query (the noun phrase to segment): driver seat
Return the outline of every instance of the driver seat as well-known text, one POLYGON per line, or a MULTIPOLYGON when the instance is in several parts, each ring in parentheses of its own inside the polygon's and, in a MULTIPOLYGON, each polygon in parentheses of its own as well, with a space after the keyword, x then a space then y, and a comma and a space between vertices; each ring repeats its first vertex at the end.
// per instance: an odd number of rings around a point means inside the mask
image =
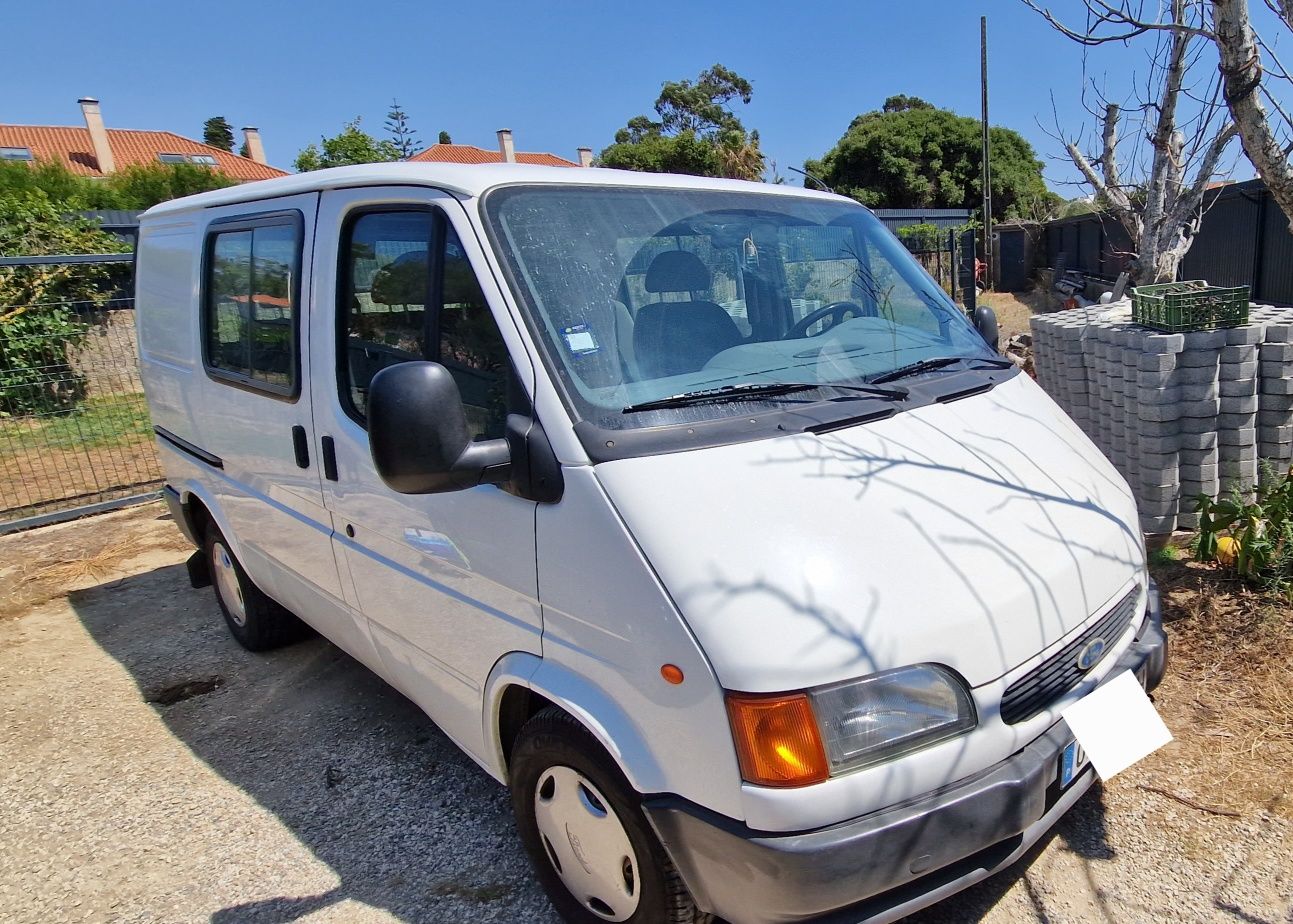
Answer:
POLYGON ((646 292, 656 294, 686 294, 688 300, 658 301, 645 305, 638 311, 633 328, 633 347, 641 374, 646 378, 660 378, 699 370, 718 353, 742 342, 740 330, 727 312, 715 302, 693 298, 694 294, 710 289, 711 275, 703 262, 692 252, 676 250, 659 253, 650 263, 644 281, 646 292))

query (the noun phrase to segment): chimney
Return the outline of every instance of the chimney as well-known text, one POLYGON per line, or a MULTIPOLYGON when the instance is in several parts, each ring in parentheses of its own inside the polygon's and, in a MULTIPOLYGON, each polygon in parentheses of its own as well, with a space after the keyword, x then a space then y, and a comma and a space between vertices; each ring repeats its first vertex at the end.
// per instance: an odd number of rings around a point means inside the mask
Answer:
POLYGON ((115 172, 115 160, 109 142, 101 112, 99 102, 96 98, 85 97, 78 100, 89 133, 94 154, 101 173, 106 175, 115 172))
POLYGON ((498 129, 497 136, 499 145, 499 149, 504 162, 511 163, 515 163, 516 159, 511 129, 498 129))
POLYGON ((247 151, 247 156, 256 163, 265 164, 267 163, 263 146, 258 128, 254 127, 243 127, 242 130, 244 134, 245 144, 247 151))
POLYGON ((579 147, 577 151, 579 166, 587 168, 593 166, 593 157, 591 148, 585 147, 579 147))

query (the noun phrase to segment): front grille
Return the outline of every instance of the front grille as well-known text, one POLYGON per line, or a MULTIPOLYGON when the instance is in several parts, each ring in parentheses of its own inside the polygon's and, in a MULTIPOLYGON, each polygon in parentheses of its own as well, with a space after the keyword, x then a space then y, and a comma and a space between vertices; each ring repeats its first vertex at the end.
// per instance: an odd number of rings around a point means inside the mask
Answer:
POLYGON ((1140 591, 1139 585, 1134 587, 1096 623, 1031 672, 1011 685, 1005 692, 1001 706, 1001 716, 1006 723, 1017 724, 1035 716, 1055 700, 1070 690, 1111 651, 1132 620, 1140 591), (1095 638, 1105 639, 1105 649, 1095 662, 1084 668, 1078 665, 1078 654, 1095 638))

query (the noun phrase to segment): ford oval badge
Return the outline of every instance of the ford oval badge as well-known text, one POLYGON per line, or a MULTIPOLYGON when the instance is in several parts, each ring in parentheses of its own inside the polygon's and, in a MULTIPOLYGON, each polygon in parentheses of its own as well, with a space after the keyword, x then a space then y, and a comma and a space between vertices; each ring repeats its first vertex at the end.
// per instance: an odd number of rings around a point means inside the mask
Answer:
POLYGON ((1106 641, 1100 637, 1095 637, 1082 648, 1077 657, 1077 665, 1082 671, 1086 671, 1093 667, 1099 660, 1106 647, 1106 641))

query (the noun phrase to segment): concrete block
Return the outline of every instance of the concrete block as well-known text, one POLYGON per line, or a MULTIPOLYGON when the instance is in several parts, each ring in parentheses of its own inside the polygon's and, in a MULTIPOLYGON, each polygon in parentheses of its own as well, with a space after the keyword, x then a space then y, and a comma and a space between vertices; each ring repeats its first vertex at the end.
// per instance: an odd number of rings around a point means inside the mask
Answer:
POLYGON ((1256 414, 1260 408, 1257 394, 1242 396, 1224 396, 1219 399, 1219 413, 1223 415, 1228 414, 1256 414))
POLYGON ((1195 530, 1199 527, 1201 520, 1201 515, 1197 512, 1179 512, 1177 516, 1176 530, 1195 530))
POLYGON ((1260 385, 1260 393, 1264 395, 1293 395, 1293 377, 1288 378, 1262 378, 1260 385))
POLYGON ((1259 442, 1257 448, 1257 455, 1259 459, 1286 461, 1293 460, 1293 442, 1259 442))
POLYGON ((1227 344, 1226 330, 1219 330, 1192 331, 1183 333, 1184 351, 1211 350, 1219 349, 1227 344))
POLYGON ((1150 353, 1138 353, 1135 366, 1139 371, 1169 371, 1176 367, 1175 353, 1154 354, 1150 353))
POLYGON ((1293 362, 1293 343, 1282 343, 1265 343, 1260 345, 1259 349, 1260 359, 1264 362, 1293 362))
POLYGON ((1264 335, 1264 341, 1268 343, 1293 343, 1293 323, 1283 322, 1266 324, 1264 335))
POLYGON ((1143 532, 1150 535, 1161 535, 1173 533, 1176 527, 1176 515, 1162 516, 1148 516, 1142 513, 1140 517, 1140 524, 1143 532))
POLYGON ((1260 411, 1293 411, 1293 394, 1274 394, 1262 392, 1259 401, 1260 411))
POLYGON ((1258 352, 1259 348, 1257 344, 1225 346, 1220 351, 1220 363, 1233 363, 1250 362, 1258 360, 1259 356, 1258 352))
POLYGON ((1264 325, 1251 323, 1243 326, 1226 329, 1226 345, 1237 345, 1256 344, 1262 342, 1264 335, 1264 325))
POLYGON ((1257 431, 1255 425, 1240 427, 1218 427, 1218 446, 1238 446, 1255 444, 1257 431))
POLYGON ((1174 334, 1168 333, 1156 333, 1145 336, 1141 350, 1148 354, 1169 354, 1181 352, 1185 346, 1184 336, 1178 333, 1174 334))
POLYGON ((1176 420, 1166 421, 1153 421, 1137 418, 1136 422, 1138 435, 1143 438, 1173 436, 1181 433, 1176 420))
POLYGON ((1175 386, 1178 390, 1181 400, 1186 402, 1216 400, 1219 396, 1219 381, 1200 384, 1184 384, 1175 386))
POLYGON ((1280 443, 1293 443, 1293 423, 1275 426, 1258 426, 1258 442, 1275 444, 1280 443))
POLYGON ((1254 452, 1253 458, 1240 460, 1222 460, 1219 464, 1219 472, 1222 482, 1250 474, 1255 478, 1258 466, 1254 452))
MULTIPOLYGON (((1154 517, 1173 516, 1179 508, 1179 496, 1176 492, 1180 489, 1172 488, 1172 496, 1161 499, 1137 498, 1137 506, 1142 518, 1147 516, 1154 517)), ((1256 473, 1251 476, 1255 479, 1256 473)))
POLYGON ((1180 437, 1177 432, 1166 436, 1147 436, 1143 434, 1137 434, 1134 450, 1142 454, 1152 454, 1175 453, 1180 447, 1180 437))
POLYGON ((1217 429, 1216 415, 1210 417, 1196 417, 1190 418, 1182 417, 1178 419, 1178 426, 1183 437, 1181 446, 1191 448, 1200 448, 1189 444, 1184 437, 1189 434, 1196 435, 1211 433, 1215 434, 1217 429))
POLYGON ((1138 370, 1136 377, 1136 381, 1139 387, 1159 388, 1171 386, 1176 381, 1174 368, 1167 370, 1138 370))
POLYGON ((1255 411, 1249 413, 1218 413, 1217 418, 1217 429, 1222 434, 1221 442, 1226 443, 1226 433, 1241 433, 1251 430, 1255 430, 1257 424, 1255 411))
POLYGON ((1177 355, 1177 362, 1178 368, 1208 368, 1215 367, 1219 361, 1219 351, 1214 349, 1208 350, 1186 350, 1177 355))
POLYGON ((1182 417, 1203 417, 1214 416, 1219 413, 1219 398, 1213 397, 1209 398, 1187 400, 1183 398, 1179 403, 1182 417))
POLYGON ((1239 461, 1255 461, 1257 457, 1257 445, 1255 441, 1244 444, 1220 444, 1218 448, 1219 457, 1219 471, 1224 471, 1224 466, 1228 463, 1239 461))
POLYGON ((1142 403, 1137 407, 1137 413, 1140 420, 1145 421, 1171 421, 1176 420, 1182 416, 1183 402, 1176 401, 1162 404, 1142 403))
POLYGON ((1219 458, 1217 446, 1203 449, 1179 449, 1179 466, 1183 471, 1187 468, 1200 468, 1216 465, 1219 458))
POLYGON ((1256 377, 1236 378, 1228 378, 1224 364, 1221 369, 1220 380, 1218 384, 1219 393, 1222 398, 1231 397, 1257 395, 1259 381, 1256 377))
POLYGON ((1217 429, 1213 428, 1199 432, 1188 433, 1181 430, 1181 451, 1192 450, 1213 450, 1218 447, 1217 436, 1217 429))
MULTIPOLYGON (((1136 392, 1137 401, 1142 405, 1153 404, 1173 404, 1178 403, 1183 399, 1184 395, 1181 387, 1174 387, 1156 388, 1140 386, 1136 392)), ((1206 388, 1209 386, 1195 386, 1201 388, 1206 388)))
POLYGON ((1179 385, 1205 384, 1218 381, 1218 369, 1216 365, 1205 367, 1178 367, 1172 374, 1172 383, 1179 385))
POLYGON ((1200 495, 1216 496, 1220 489, 1220 477, 1215 474, 1210 477, 1186 480, 1182 480, 1180 486, 1180 498, 1179 505, 1181 509, 1190 509, 1194 506, 1193 502, 1200 495))
POLYGON ((1270 360, 1262 359, 1259 365, 1259 373, 1262 378, 1288 378, 1293 377, 1293 362, 1278 360, 1270 360))
POLYGON ((1220 376, 1222 380, 1238 380, 1254 378, 1259 374, 1259 364, 1255 359, 1243 362, 1232 362, 1220 364, 1220 376))

